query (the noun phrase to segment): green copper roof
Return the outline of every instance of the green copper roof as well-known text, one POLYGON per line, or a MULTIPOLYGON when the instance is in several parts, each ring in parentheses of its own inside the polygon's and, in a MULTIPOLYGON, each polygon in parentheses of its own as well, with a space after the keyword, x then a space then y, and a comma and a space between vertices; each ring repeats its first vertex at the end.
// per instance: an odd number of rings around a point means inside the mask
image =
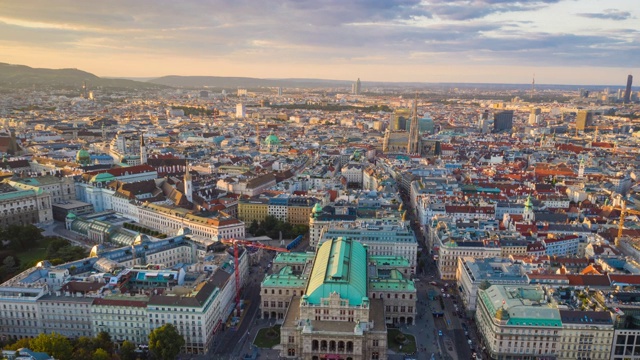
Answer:
POLYGON ((93 182, 104 182, 116 180, 116 179, 112 174, 108 173, 104 172, 106 173, 101 173, 94 176, 90 181, 93 182))
POLYGON ((265 139, 265 143, 268 145, 276 145, 280 143, 279 139, 276 135, 272 134, 269 134, 265 139))
POLYGON ((507 325, 532 327, 536 326, 549 327, 561 327, 562 323, 558 309, 547 303, 544 299, 544 294, 543 290, 532 286, 519 286, 493 285, 485 290, 478 289, 479 299, 484 305, 492 316, 498 320, 507 321, 507 325))
POLYGON ((302 287, 306 284, 307 278, 299 275, 294 275, 292 270, 290 266, 285 266, 276 274, 267 275, 262 282, 262 286, 271 287, 282 287, 289 288, 293 287, 298 288, 302 287))
POLYGON ((314 253, 293 252, 288 253, 278 253, 276 257, 273 261, 275 263, 285 263, 304 264, 309 260, 313 258, 314 253))
POLYGON ((337 292, 341 299, 347 299, 350 306, 357 306, 362 304, 363 298, 367 298, 367 257, 366 250, 361 243, 340 237, 324 242, 317 251, 314 265, 306 292, 307 299, 310 304, 320 304, 322 298, 328 298, 331 293, 337 292))

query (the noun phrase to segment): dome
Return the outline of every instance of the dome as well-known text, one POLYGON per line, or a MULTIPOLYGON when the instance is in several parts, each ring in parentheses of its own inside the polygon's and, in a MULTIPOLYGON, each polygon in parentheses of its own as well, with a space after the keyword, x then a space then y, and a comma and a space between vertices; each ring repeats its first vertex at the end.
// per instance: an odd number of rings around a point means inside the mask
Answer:
POLYGON ((77 217, 74 213, 70 212, 69 212, 66 217, 66 219, 76 219, 77 217))
POLYGON ((319 202, 317 202, 314 206, 312 210, 312 213, 321 213, 323 209, 319 202))
POLYGON ((268 145, 276 145, 280 144, 279 138, 274 134, 272 133, 266 137, 265 140, 265 144, 268 145))
POLYGON ((79 164, 87 164, 91 163, 91 159, 90 155, 88 151, 84 149, 81 149, 77 152, 76 157, 76 162, 79 164))

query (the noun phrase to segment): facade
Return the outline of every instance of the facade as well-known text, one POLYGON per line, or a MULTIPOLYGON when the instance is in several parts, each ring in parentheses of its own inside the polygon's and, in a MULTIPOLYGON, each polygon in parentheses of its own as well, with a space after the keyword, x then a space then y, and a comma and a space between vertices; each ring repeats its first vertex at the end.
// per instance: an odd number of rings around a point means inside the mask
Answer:
POLYGON ((0 227, 4 227, 14 224, 23 225, 39 223, 51 223, 53 220, 51 197, 50 193, 40 190, 19 190, 12 186, 6 183, 0 183, 0 227))
POLYGON ((287 312, 281 328, 281 358, 314 360, 325 359, 361 360, 366 359, 387 359, 387 333, 384 317, 383 299, 370 299, 367 295, 367 249, 358 242, 340 238, 325 242, 317 251, 307 286, 302 296, 292 296, 290 308, 287 312))
POLYGON ((43 191, 49 193, 53 204, 61 203, 67 201, 75 200, 76 197, 74 181, 72 177, 59 177, 51 175, 46 175, 44 176, 26 178, 17 178, 9 180, 8 183, 15 188, 24 190, 43 191))
POLYGON ((514 113, 511 109, 507 111, 502 111, 494 114, 494 132, 511 131, 513 127, 513 117, 514 113))
POLYGON ((139 211, 139 217, 138 221, 142 225, 169 235, 173 235, 177 234, 179 230, 185 227, 189 228, 195 235, 211 238, 216 236, 222 239, 235 238, 240 239, 245 237, 245 228, 243 222, 222 213, 218 216, 209 218, 199 216, 186 209, 173 206, 166 206, 148 203, 146 203, 138 207, 139 211))
POLYGON ((640 360, 640 343, 635 339, 640 339, 640 329, 616 329, 613 335, 610 358, 612 360, 640 360))
POLYGON ((609 359, 614 330, 611 314, 607 311, 588 311, 560 309, 548 291, 543 288, 531 286, 514 286, 494 285, 485 290, 479 290, 477 311, 475 317, 479 332, 491 359, 556 359, 560 360, 579 359, 609 359))
POLYGON ((148 342, 149 328, 149 322, 147 312, 147 308, 148 296, 144 295, 132 296, 124 295, 93 299, 91 307, 91 317, 93 322, 94 336, 103 331, 108 333, 114 341, 121 343, 126 340, 135 344, 145 344, 148 342))
POLYGON ((75 296, 67 296, 59 293, 52 295, 45 295, 37 300, 40 317, 42 320, 42 328, 41 332, 48 334, 55 332, 69 338, 77 338, 81 336, 91 337, 94 336, 90 308, 94 299, 89 297, 75 296))
POLYGON ((593 120, 593 113, 589 111, 583 110, 577 112, 576 119, 576 130, 581 130, 583 131, 589 127, 592 126, 593 120))
POLYGON ((280 194, 271 198, 262 198, 262 197, 247 199, 241 199, 238 203, 238 218, 247 224, 253 221, 263 221, 267 216, 271 215, 282 221, 297 225, 309 225, 309 218, 314 206, 318 201, 316 198, 295 196, 287 194, 280 194))

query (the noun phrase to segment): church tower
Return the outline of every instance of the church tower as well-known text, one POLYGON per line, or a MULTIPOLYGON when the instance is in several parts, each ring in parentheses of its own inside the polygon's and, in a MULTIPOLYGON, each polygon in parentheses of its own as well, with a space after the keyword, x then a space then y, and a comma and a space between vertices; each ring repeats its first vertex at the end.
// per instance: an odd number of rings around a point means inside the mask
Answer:
POLYGON ((143 164, 147 164, 147 161, 148 159, 146 147, 144 141, 143 134, 140 134, 140 163, 143 164))
POLYGON ((409 133, 408 146, 407 150, 408 154, 420 154, 420 144, 419 129, 417 113, 417 91, 416 96, 414 101, 413 114, 409 133))
POLYGON ((190 173, 190 167, 188 163, 187 163, 185 171, 184 180, 184 192, 186 197, 189 202, 193 202, 193 192, 192 177, 190 173))
POLYGON ((389 147, 390 135, 391 132, 389 128, 388 127, 385 131, 383 142, 383 153, 387 153, 389 151, 389 147))
POLYGON ((529 195, 526 200, 524 204, 523 219, 523 221, 532 223, 535 221, 535 217, 533 209, 533 204, 531 200, 531 196, 529 195))
POLYGON ((580 161, 579 166, 578 177, 580 178, 584 178, 585 167, 585 163, 584 158, 583 156, 580 161))

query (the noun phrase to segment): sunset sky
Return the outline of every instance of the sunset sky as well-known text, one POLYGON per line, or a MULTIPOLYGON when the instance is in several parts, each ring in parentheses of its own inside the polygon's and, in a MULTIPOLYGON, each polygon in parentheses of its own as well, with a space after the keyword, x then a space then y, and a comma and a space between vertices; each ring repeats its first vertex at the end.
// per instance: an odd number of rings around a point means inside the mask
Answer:
POLYGON ((22 1, 2 0, 0 4, 0 62, 50 68, 79 68, 100 76, 149 77, 180 75, 243 76, 266 78, 312 78, 383 81, 530 83, 534 73, 538 84, 607 84, 624 86, 628 74, 635 74, 640 66, 640 3, 636 0, 369 0, 279 0, 233 0, 53 1, 22 1))

